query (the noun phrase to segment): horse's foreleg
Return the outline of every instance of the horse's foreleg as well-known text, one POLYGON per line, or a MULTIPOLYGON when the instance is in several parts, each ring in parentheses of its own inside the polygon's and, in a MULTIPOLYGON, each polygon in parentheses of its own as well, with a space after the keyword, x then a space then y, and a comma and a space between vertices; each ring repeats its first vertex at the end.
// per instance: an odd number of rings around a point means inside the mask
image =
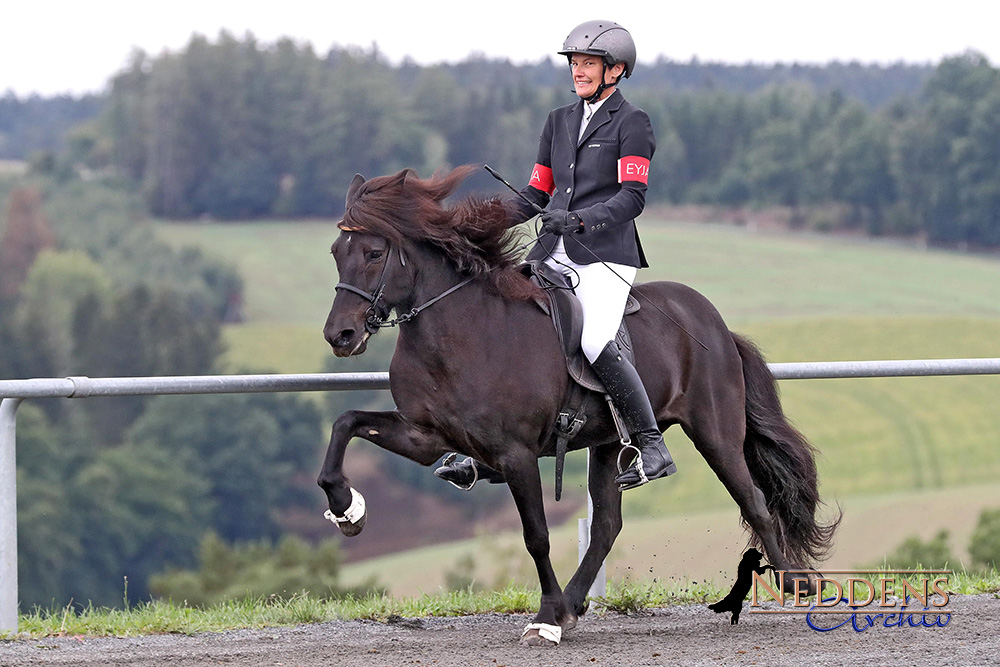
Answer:
POLYGON ((401 455, 424 465, 429 465, 437 460, 444 451, 445 442, 430 432, 420 429, 403 419, 397 411, 373 412, 352 410, 341 415, 333 425, 330 442, 318 480, 319 485, 327 495, 330 510, 327 516, 335 523, 345 535, 354 536, 361 532, 366 518, 363 496, 352 488, 343 470, 344 457, 348 443, 355 437, 361 437, 387 450, 401 455))
POLYGON ((584 557, 565 590, 566 600, 576 615, 583 614, 587 606, 586 597, 600 569, 622 527, 621 493, 616 487, 614 480, 617 473, 616 462, 620 447, 617 443, 590 449, 589 490, 593 505, 593 514, 590 532, 590 543, 584 557))
POLYGON ((515 461, 508 460, 504 462, 503 471, 521 519, 525 545, 536 566, 541 589, 541 606, 533 621, 525 630, 522 636, 522 643, 533 645, 552 645, 560 643, 562 631, 575 626, 576 618, 567 604, 551 563, 549 535, 544 510, 541 481, 536 459, 533 454, 526 452, 525 456, 518 457, 515 461))

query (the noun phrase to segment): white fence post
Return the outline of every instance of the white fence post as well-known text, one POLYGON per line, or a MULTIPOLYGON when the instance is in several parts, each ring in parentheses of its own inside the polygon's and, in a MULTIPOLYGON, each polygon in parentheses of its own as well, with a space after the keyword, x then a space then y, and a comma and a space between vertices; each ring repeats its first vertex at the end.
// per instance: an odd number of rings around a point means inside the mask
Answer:
POLYGON ((0 633, 16 632, 18 627, 17 537, 16 484, 16 413, 22 398, 3 398, 0 402, 0 633))

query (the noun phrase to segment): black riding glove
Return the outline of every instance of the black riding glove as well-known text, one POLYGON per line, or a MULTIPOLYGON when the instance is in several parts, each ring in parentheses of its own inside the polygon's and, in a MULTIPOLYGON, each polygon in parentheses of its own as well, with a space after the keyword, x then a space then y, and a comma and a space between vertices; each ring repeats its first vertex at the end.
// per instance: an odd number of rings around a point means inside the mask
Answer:
POLYGON ((544 211, 541 215, 542 226, 541 227, 541 233, 552 233, 558 236, 568 232, 583 233, 585 228, 583 222, 577 214, 572 212, 560 209, 544 211))

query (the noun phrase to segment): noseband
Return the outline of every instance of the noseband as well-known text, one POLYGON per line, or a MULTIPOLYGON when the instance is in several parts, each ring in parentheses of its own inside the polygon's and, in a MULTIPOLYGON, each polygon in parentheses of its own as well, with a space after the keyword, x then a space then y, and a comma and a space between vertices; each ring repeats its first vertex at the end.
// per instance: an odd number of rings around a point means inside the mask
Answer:
MULTIPOLYGON (((385 287, 384 279, 392 248, 388 248, 377 286, 373 292, 369 292, 358 287, 345 282, 340 282, 335 286, 335 290, 345 290, 353 293, 368 301, 370 305, 366 312, 365 323, 365 328, 368 333, 373 335, 381 328, 393 327, 413 319, 425 309, 471 282, 473 278, 469 277, 419 306, 415 307, 391 320, 388 318, 391 307, 385 304, 383 298, 385 287)), ((401 250, 399 253, 401 266, 406 266, 401 250)))

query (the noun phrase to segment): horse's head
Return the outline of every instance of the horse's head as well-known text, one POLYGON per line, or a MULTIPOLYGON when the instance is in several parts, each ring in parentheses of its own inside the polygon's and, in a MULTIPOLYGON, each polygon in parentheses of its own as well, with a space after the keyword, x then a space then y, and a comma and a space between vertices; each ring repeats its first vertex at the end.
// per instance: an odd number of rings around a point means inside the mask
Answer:
POLYGON ((423 308, 473 279, 481 279, 490 291, 511 298, 524 299, 534 295, 534 287, 515 269, 520 256, 515 233, 509 230, 510 211, 502 200, 467 198, 451 208, 443 203, 476 168, 468 165, 425 180, 417 178, 410 170, 366 180, 357 174, 348 189, 344 216, 338 226, 342 232, 331 248, 341 281, 323 332, 336 355, 343 357, 364 353, 369 337, 385 324, 393 307, 397 310, 396 324, 412 319, 423 308))
MULTIPOLYGON (((336 288, 336 295, 324 328, 324 336, 337 356, 344 357, 360 354, 366 350, 368 340, 388 318, 393 305, 398 304, 412 286, 412 277, 407 270, 402 238, 396 235, 392 240, 371 228, 379 229, 376 225, 359 224, 345 213, 345 219, 339 223, 340 235, 330 248, 336 262, 340 281, 336 288)), ((348 191, 346 205, 348 213, 360 197, 365 180, 360 174, 355 176, 348 191)), ((402 186, 406 173, 396 174, 395 181, 377 184, 382 187, 402 186)))

